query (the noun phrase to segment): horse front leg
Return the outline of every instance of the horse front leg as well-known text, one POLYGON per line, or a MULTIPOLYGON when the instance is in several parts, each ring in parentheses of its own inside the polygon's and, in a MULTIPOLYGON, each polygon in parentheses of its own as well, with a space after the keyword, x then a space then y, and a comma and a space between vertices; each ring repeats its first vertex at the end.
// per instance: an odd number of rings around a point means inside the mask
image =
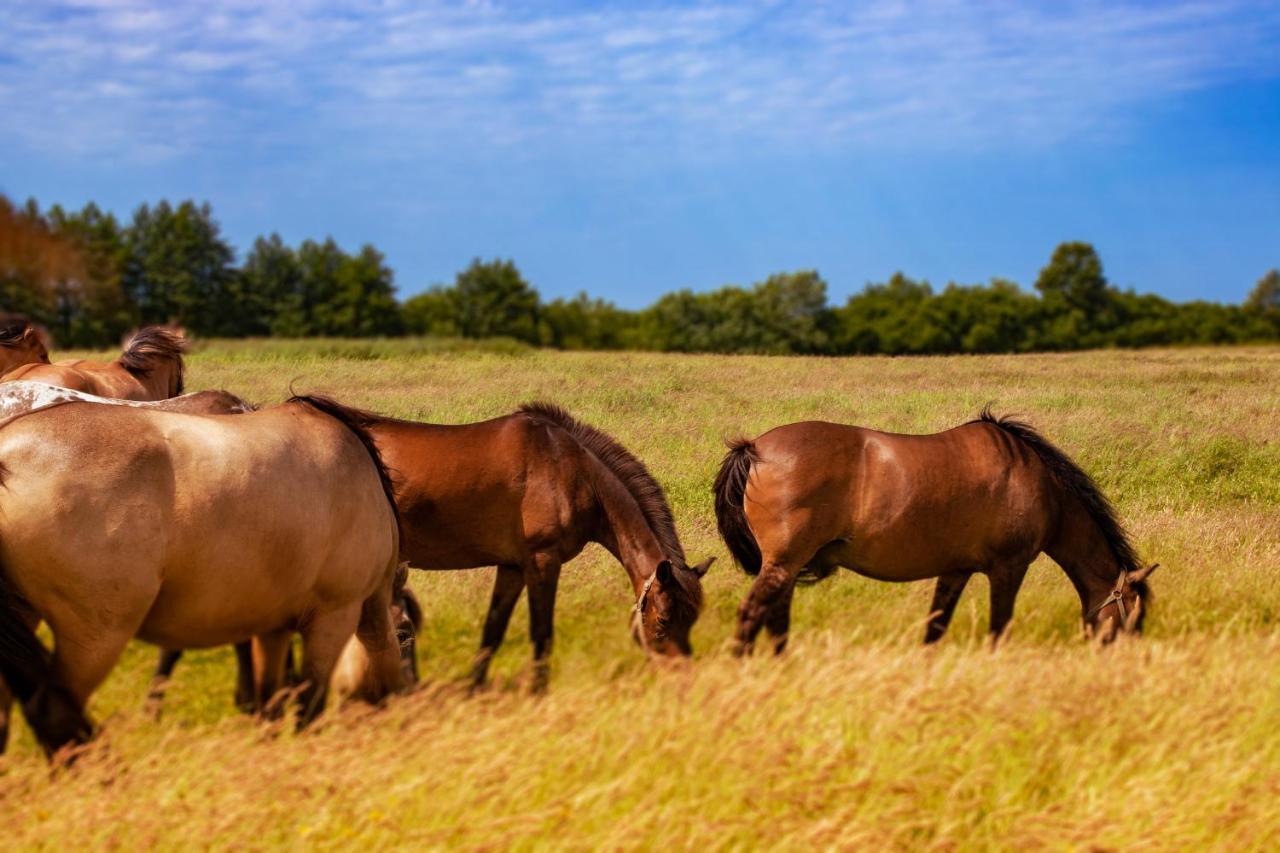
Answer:
POLYGON ((531 688, 534 693, 544 692, 549 682, 550 672, 550 658, 553 642, 554 607, 561 565, 559 561, 545 555, 536 555, 532 566, 525 571, 525 581, 528 587, 529 603, 530 637, 533 648, 533 680, 531 688))
POLYGON ((770 632, 776 637, 780 634, 784 636, 789 629, 791 598, 799 568, 792 569, 778 562, 766 560, 759 575, 739 609, 734 651, 735 656, 741 656, 751 652, 756 638, 767 620, 779 629, 779 633, 770 632))
POLYGON ((502 643, 514 608, 525 585, 525 577, 522 569, 515 565, 499 565, 497 569, 489 608, 483 628, 481 645, 473 664, 470 678, 473 689, 481 687, 486 680, 490 663, 502 643))
POLYGON ((993 647, 1001 640, 1013 615, 1015 602, 1018 592, 1029 567, 1029 561, 1018 561, 1000 566, 989 571, 988 575, 990 583, 990 615, 989 634, 993 647))
POLYGON ((0 755, 4 754, 9 736, 9 728, 14 695, 4 680, 0 676, 0 755))
POLYGON ((937 578, 924 639, 924 644, 931 644, 940 640, 947 630, 959 600, 972 574, 967 572, 942 575, 937 578))

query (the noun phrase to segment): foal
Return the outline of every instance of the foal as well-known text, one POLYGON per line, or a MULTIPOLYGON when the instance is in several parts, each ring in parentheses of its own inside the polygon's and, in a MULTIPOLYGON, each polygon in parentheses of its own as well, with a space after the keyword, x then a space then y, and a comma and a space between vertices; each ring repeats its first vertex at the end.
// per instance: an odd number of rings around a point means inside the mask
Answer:
POLYGON ((925 642, 942 638, 966 583, 974 573, 986 573, 990 582, 990 635, 998 639, 1012 617, 1014 601, 1030 563, 1043 550, 1067 573, 1078 595, 1086 628, 1107 643, 1121 630, 1141 632, 1149 591, 1145 580, 1155 566, 1144 568, 1112 507, 1092 479, 1065 454, 1028 425, 984 411, 978 419, 936 435, 900 435, 823 422, 805 422, 779 427, 754 440, 733 441, 715 482, 715 506, 720 533, 744 571, 758 577, 740 608, 736 639, 739 652, 749 650, 762 626, 767 628, 780 652, 788 634, 792 593, 798 580, 820 580, 842 567, 885 582, 937 578, 925 642))

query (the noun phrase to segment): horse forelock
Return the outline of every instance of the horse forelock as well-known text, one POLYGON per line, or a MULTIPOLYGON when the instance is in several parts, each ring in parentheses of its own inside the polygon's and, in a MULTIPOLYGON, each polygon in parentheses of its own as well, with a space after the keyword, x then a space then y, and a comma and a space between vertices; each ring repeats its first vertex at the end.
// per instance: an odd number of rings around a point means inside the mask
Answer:
POLYGON ((702 604, 701 580, 698 574, 688 567, 684 551, 679 539, 673 515, 662 488, 643 463, 611 436, 599 429, 576 419, 560 406, 545 402, 531 402, 523 405, 517 410, 526 416, 561 428, 608 469, 634 499, 663 553, 672 565, 676 588, 668 590, 678 610, 691 610, 696 615, 702 604))

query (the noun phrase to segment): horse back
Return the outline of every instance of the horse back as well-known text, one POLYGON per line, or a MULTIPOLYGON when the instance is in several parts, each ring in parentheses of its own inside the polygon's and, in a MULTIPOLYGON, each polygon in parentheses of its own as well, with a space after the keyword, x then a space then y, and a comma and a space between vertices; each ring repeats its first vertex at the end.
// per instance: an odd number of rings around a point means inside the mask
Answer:
POLYGON ((455 569, 523 562, 543 541, 560 538, 564 529, 579 524, 589 502, 589 485, 584 478, 580 447, 562 432, 517 413, 487 421, 462 425, 437 425, 388 420, 376 422, 371 430, 393 477, 403 527, 402 557, 420 569, 455 569))
POLYGON ((747 517, 763 549, 813 553, 831 545, 840 564, 884 579, 911 579, 935 575, 940 570, 964 570, 1000 554, 1040 548, 1050 529, 1054 501, 1047 472, 1036 456, 1000 430, 985 424, 970 424, 933 435, 904 435, 836 424, 809 422, 779 427, 754 442, 759 459, 749 479, 744 502, 747 517))

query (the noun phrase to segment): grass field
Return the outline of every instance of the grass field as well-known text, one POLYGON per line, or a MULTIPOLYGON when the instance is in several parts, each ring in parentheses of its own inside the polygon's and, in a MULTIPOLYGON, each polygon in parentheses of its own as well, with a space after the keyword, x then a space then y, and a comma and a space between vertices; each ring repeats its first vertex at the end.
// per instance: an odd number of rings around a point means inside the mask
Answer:
POLYGON ((72 771, 51 773, 22 726, 0 768, 0 811, 7 846, 196 847, 459 846, 471 848, 699 847, 1185 847, 1274 848, 1280 815, 1280 349, 1180 350, 1007 357, 821 359, 530 352, 507 346, 325 342, 207 344, 190 358, 189 388, 224 387, 259 403, 278 402, 294 386, 402 417, 458 423, 504 414, 528 399, 551 399, 612 433, 645 460, 669 493, 690 558, 716 555, 691 665, 647 666, 625 628, 632 598, 622 570, 594 545, 566 569, 560 588, 552 691, 542 699, 528 696, 529 655, 522 603, 486 694, 468 698, 459 686, 479 638, 492 570, 413 575, 427 611, 420 651, 426 685, 382 711, 347 709, 304 735, 241 718, 231 708, 231 656, 225 649, 192 654, 181 664, 158 725, 140 712, 154 650, 135 646, 93 701, 104 735, 72 771), (727 652, 735 610, 748 586, 716 536, 709 488, 727 437, 802 419, 824 419, 910 432, 938 431, 968 419, 987 403, 1026 416, 1095 476, 1124 516, 1144 557, 1161 563, 1146 637, 1099 653, 1080 638, 1078 604, 1064 574, 1043 558, 1027 577, 1008 642, 994 653, 985 646, 986 582, 971 583, 944 643, 928 651, 919 646, 932 586, 880 584, 845 573, 796 595, 790 650, 782 659, 734 660, 727 652))

